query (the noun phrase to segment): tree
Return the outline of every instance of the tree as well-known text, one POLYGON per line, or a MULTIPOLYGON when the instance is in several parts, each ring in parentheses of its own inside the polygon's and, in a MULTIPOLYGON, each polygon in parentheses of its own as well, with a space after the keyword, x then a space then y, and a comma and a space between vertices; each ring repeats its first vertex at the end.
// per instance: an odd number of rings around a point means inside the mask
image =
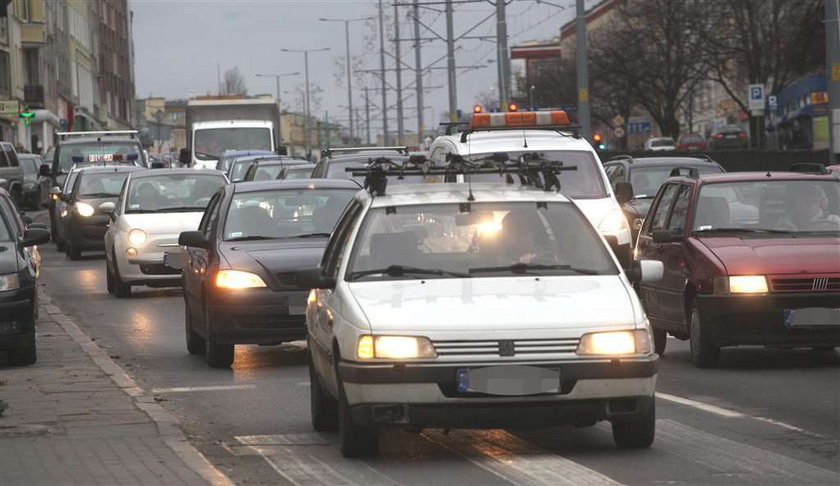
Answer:
POLYGON ((530 86, 527 86, 525 77, 521 75, 516 76, 514 82, 514 99, 521 105, 526 106, 531 104, 531 87, 533 87, 533 104, 539 107, 557 107, 576 104, 577 96, 574 59, 558 58, 534 63, 531 69, 530 86))
POLYGON ((234 67, 224 72, 223 80, 222 93, 226 95, 235 95, 246 96, 248 91, 244 77, 237 66, 234 67))
MULTIPOLYGON (((696 81, 702 74, 697 65, 703 49, 698 25, 703 16, 708 3, 700 0, 628 0, 619 7, 612 25, 600 30, 599 36, 592 35, 590 53, 594 79, 601 79, 603 91, 599 97, 613 100, 606 103, 607 107, 620 112, 631 110, 634 103, 649 113, 665 136, 678 137, 680 129, 678 113, 696 81)), ((596 93, 593 88, 593 100, 596 93)))
MULTIPOLYGON (((762 83, 768 93, 776 93, 799 75, 823 64, 825 59, 823 0, 728 0, 708 2, 707 19, 702 32, 704 50, 702 58, 705 62, 708 78, 721 85, 742 110, 747 111, 746 92, 747 84, 762 83)), ((751 138, 762 145, 764 133, 764 117, 751 117, 751 138)))

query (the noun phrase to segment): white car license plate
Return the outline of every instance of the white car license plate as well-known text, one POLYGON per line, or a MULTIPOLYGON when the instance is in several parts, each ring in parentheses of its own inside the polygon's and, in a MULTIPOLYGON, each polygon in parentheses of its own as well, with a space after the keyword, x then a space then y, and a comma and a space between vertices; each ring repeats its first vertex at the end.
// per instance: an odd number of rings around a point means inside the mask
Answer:
POLYGON ((301 315, 305 314, 306 310, 306 305, 307 295, 302 295, 300 296, 292 296, 288 298, 289 315, 301 315))
POLYGON ((166 252, 164 255, 164 265, 172 269, 181 270, 187 266, 188 260, 188 255, 183 252, 166 252))
POLYGON ((840 309, 824 308, 804 308, 802 309, 784 309, 784 316, 785 326, 789 328, 794 327, 810 327, 833 326, 840 326, 840 309))
POLYGON ((553 369, 525 366, 512 365, 510 366, 496 366, 480 368, 466 368, 457 370, 457 390, 461 393, 477 392, 494 395, 513 396, 533 395, 559 392, 561 383, 561 377, 559 369, 553 369))

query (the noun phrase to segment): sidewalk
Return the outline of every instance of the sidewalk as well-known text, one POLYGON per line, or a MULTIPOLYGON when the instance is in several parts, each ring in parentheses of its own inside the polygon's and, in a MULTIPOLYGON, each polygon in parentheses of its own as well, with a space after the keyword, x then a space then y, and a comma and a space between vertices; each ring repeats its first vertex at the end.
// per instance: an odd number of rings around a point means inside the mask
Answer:
POLYGON ((22 485, 213 485, 226 486, 232 484, 229 479, 211 465, 184 437, 175 418, 148 395, 72 322, 50 303, 48 296, 42 292, 38 330, 38 363, 30 367, 10 367, 0 364, 0 399, 9 406, 0 416, 0 482, 3 486, 22 485))

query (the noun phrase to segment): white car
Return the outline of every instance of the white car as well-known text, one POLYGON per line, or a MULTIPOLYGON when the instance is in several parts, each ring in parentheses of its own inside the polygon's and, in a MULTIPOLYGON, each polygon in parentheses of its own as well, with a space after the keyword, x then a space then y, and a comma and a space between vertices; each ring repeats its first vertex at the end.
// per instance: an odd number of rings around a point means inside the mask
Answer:
MULTIPOLYGON (((632 237, 628 222, 619 204, 627 201, 620 201, 610 184, 598 155, 588 142, 577 134, 575 129, 569 125, 568 117, 564 111, 548 112, 485 113, 473 115, 470 128, 459 134, 442 136, 435 140, 429 152, 429 159, 435 166, 442 166, 454 155, 460 156, 469 161, 477 161, 502 155, 514 159, 533 154, 545 159, 575 166, 576 170, 563 172, 558 175, 561 193, 575 200, 578 206, 601 234, 613 238, 615 252, 624 266, 632 260, 632 237)), ((472 182, 518 182, 517 176, 510 178, 509 174, 484 174, 472 176, 472 182)), ((462 176, 457 181, 464 181, 462 176)))
POLYGON ((168 266, 166 260, 184 253, 177 241, 181 232, 197 229, 212 195, 229 182, 226 177, 218 171, 197 171, 190 169, 172 169, 143 171, 130 174, 124 185, 118 203, 107 203, 110 207, 100 206, 100 210, 109 212, 112 220, 105 235, 107 288, 109 292, 121 298, 130 297, 133 285, 144 285, 152 287, 180 286, 181 267, 168 266))
POLYGON ((673 138, 669 137, 660 137, 658 138, 654 138, 648 139, 645 143, 644 147, 645 151, 651 151, 655 152, 664 151, 676 151, 676 144, 673 138))
POLYGON ((319 267, 298 271, 298 284, 312 288, 307 305, 307 338, 310 350, 311 410, 314 430, 339 429, 342 454, 351 457, 375 455, 380 427, 449 428, 547 427, 559 424, 591 425, 609 419, 618 447, 647 447, 653 442, 655 418, 654 392, 659 357, 652 350, 649 322, 631 283, 662 278, 662 262, 642 261, 627 275, 577 204, 558 192, 498 184, 452 184, 394 185, 385 196, 359 192, 340 218, 319 267))

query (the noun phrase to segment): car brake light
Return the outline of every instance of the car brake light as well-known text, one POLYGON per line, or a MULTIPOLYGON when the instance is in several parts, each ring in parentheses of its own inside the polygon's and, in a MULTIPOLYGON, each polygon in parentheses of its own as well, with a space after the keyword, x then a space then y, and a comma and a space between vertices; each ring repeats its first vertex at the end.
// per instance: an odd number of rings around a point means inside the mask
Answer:
POLYGON ((739 138, 747 138, 747 134, 744 132, 740 132, 738 135, 739 138))
POLYGON ((561 110, 555 111, 491 113, 477 113, 472 116, 470 124, 471 128, 506 127, 514 127, 518 128, 542 126, 564 126, 570 124, 568 116, 566 112, 561 110))
POLYGON ((723 134, 716 134, 715 133, 714 138, 718 139, 722 139, 723 138, 723 134))

